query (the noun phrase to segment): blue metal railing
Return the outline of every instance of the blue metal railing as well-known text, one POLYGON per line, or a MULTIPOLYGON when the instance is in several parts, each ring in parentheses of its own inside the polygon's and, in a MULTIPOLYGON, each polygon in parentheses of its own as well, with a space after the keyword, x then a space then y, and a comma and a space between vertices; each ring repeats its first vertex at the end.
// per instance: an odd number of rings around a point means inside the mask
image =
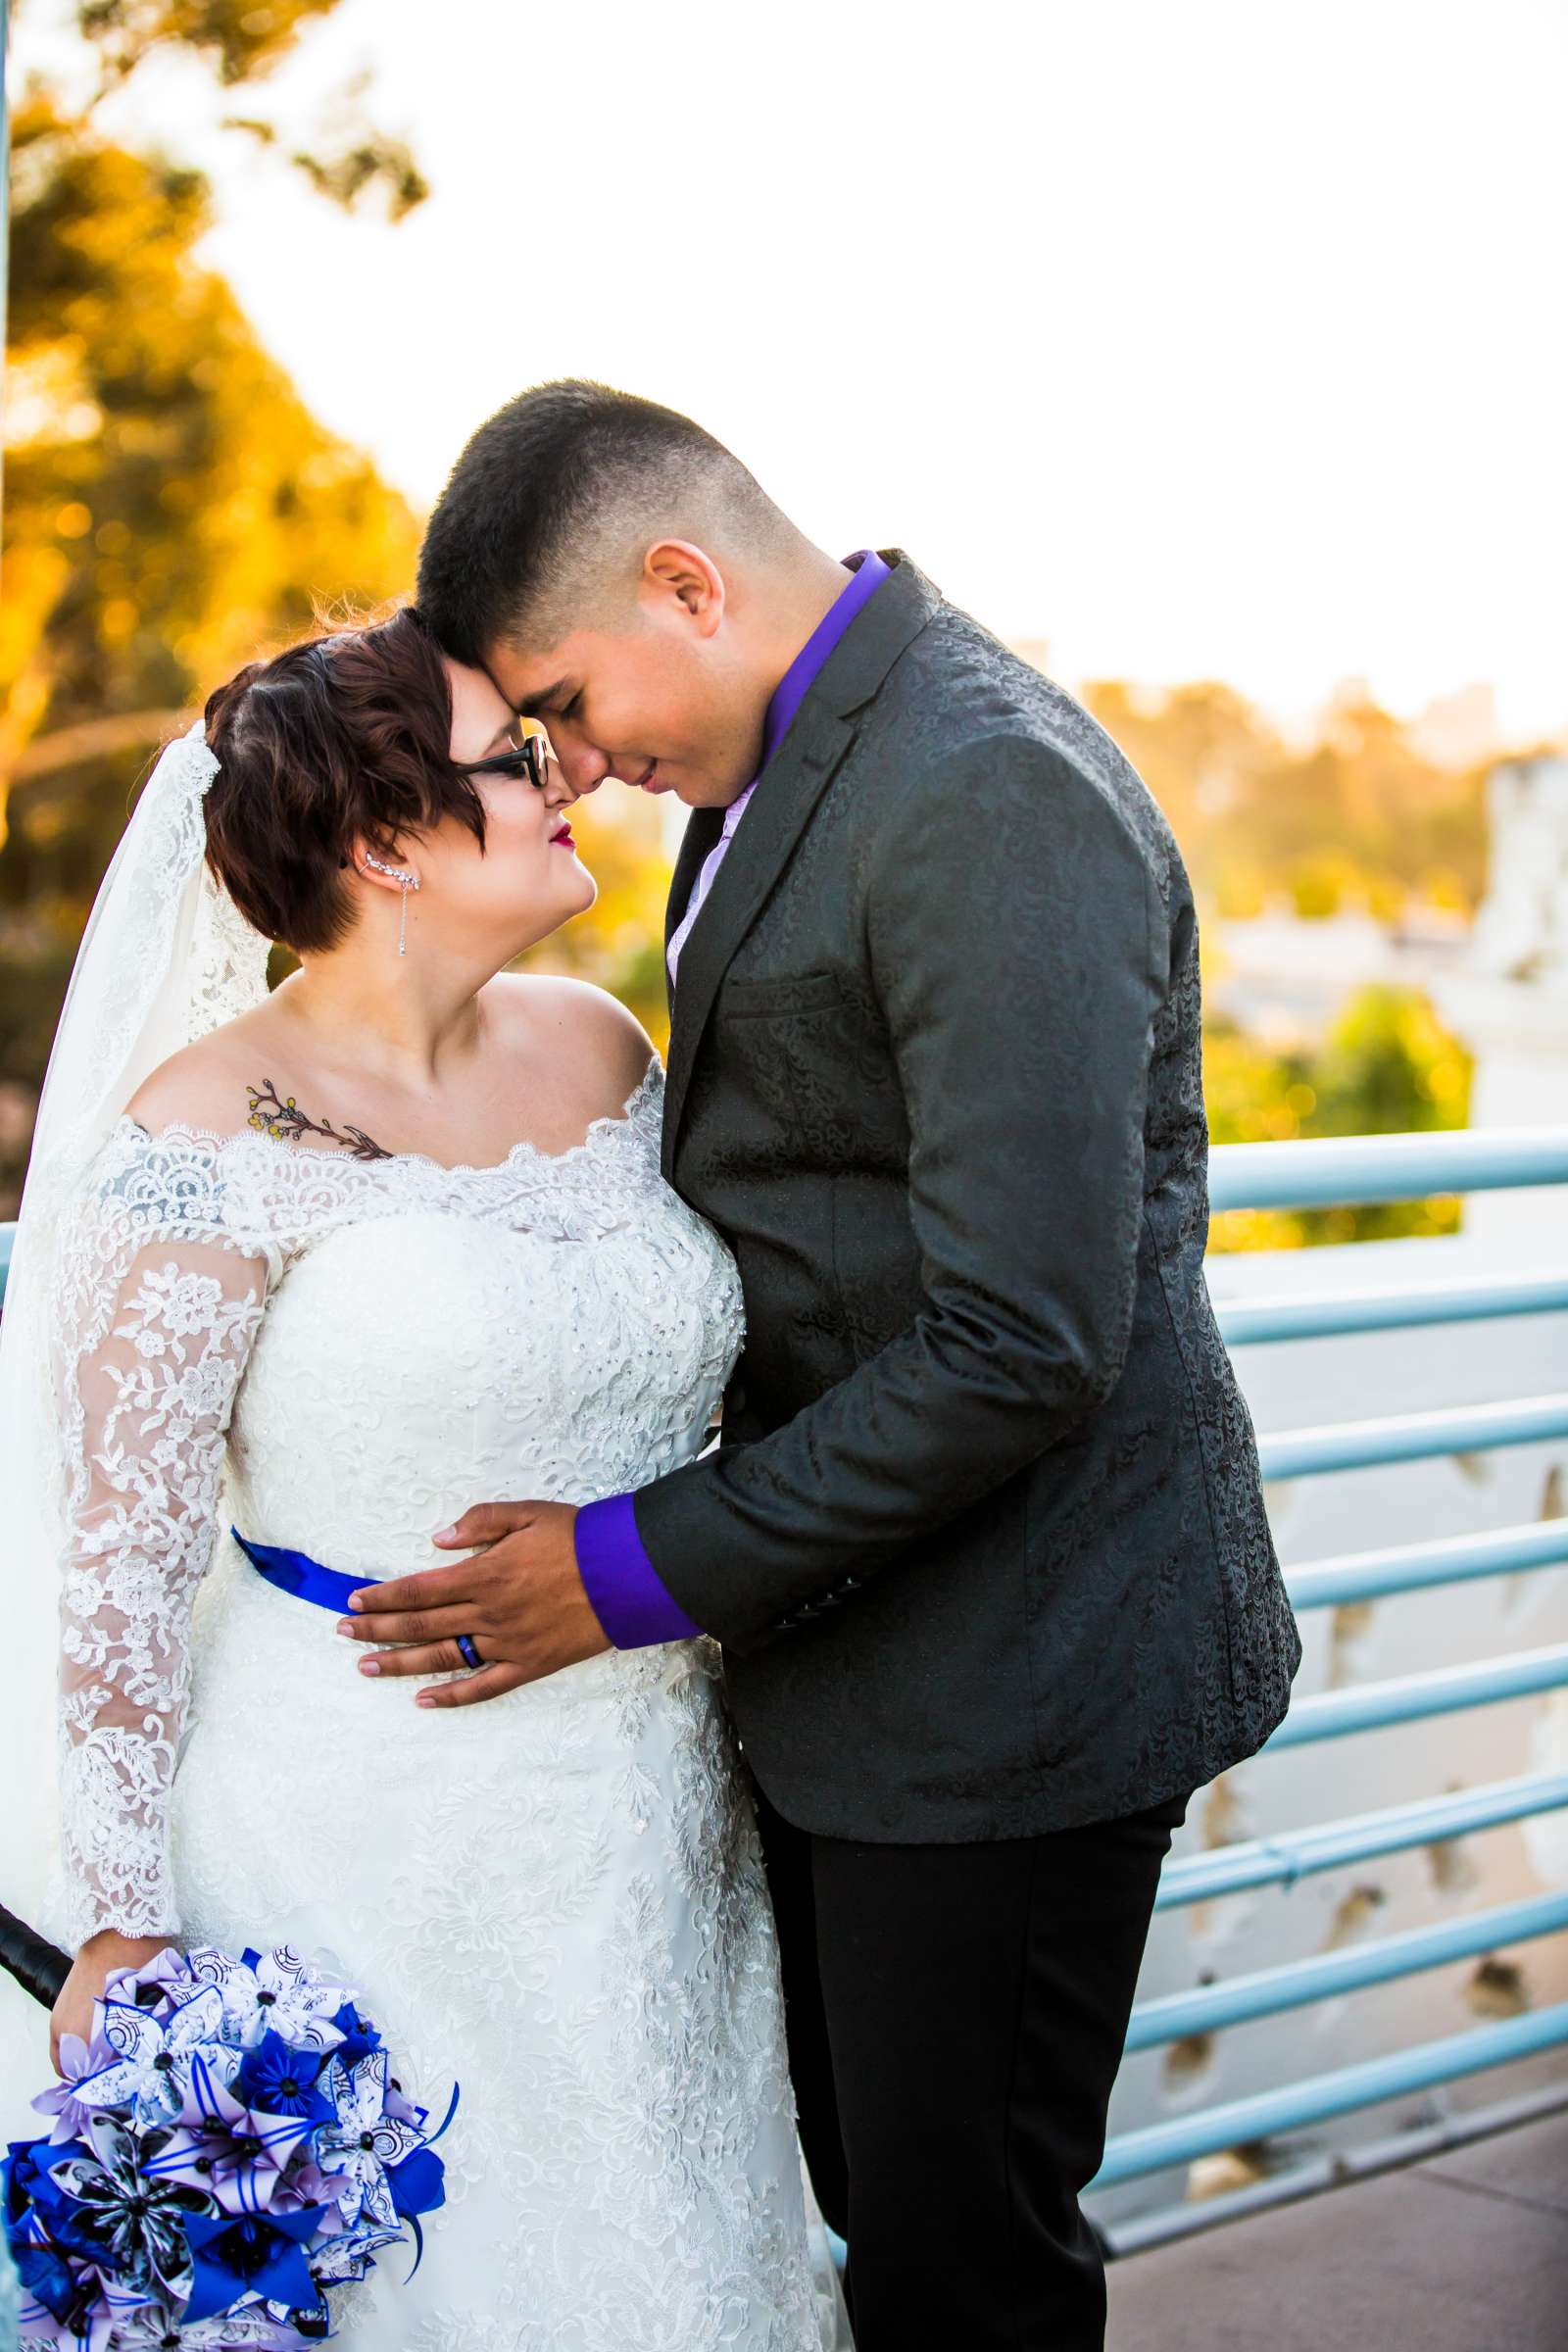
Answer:
MULTIPOLYGON (((1211 1197, 1215 1209, 1329 1206, 1568 1182, 1568 1131, 1461 1133, 1219 1148, 1213 1154, 1211 1197)), ((1094 2187, 1104 2188, 1268 2137, 1292 2132, 1568 2043, 1568 2002, 1113 2136, 1094 2187)), ((1129 2032, 1129 2051, 1224 2029, 1568 1929, 1568 1892, 1558 1892, 1137 2004, 1129 2032)), ((1568 1772, 1541 1772, 1181 1858, 1166 1865, 1157 1911, 1270 1886, 1288 1889, 1304 1877, 1568 1807, 1568 1772)), ((1229 1345, 1237 1347, 1568 1310, 1568 1217, 1563 1263, 1530 1275, 1222 1302, 1216 1311, 1229 1345)), ((1258 1443, 1269 1483, 1568 1438, 1568 1393, 1267 1434, 1258 1443)), ((1298 1610, 1327 1607, 1568 1563, 1568 1517, 1317 1561, 1291 1571, 1286 1581, 1298 1610)), ((1264 1753, 1568 1687, 1567 1644, 1298 1699, 1264 1753)))
POLYGON ((1285 1582, 1297 1612, 1505 1574, 1515 1574, 1568 1562, 1568 1518, 1558 1517, 1487 1534, 1438 1540, 1349 1555, 1288 1571, 1285 1582))
POLYGON ((1284 1433, 1259 1439, 1259 1454, 1265 1480, 1273 1481, 1484 1450, 1568 1437, 1568 1396, 1564 1394, 1515 1401, 1448 1409, 1284 1433))
POLYGON ((1300 2130, 1421 2089, 1427 2089, 1568 2043, 1568 2002, 1541 2012, 1474 2030, 1201 2111, 1196 2116, 1128 2132, 1111 2141, 1094 2186, 1102 2187, 1288 2132, 1300 2130))
POLYGON ((1430 1846, 1568 1805, 1568 1771, 1533 1774, 1424 1799, 1187 1856, 1166 1865, 1156 1897, 1156 1912, 1272 1884, 1290 1887, 1303 1878, 1410 1848, 1430 1846))
POLYGON ((1209 1190, 1211 1209, 1329 1207, 1425 1199, 1438 1195, 1568 1184, 1568 1129, 1503 1130, 1466 1130, 1217 1147, 1212 1153, 1209 1190))
POLYGON ((1130 2051, 1212 2032, 1221 2026, 1247 2022, 1366 1987, 1568 1928, 1567 1891, 1524 1900, 1435 1927, 1417 1930, 1261 1971, 1141 2004, 1125 2045, 1130 2051))
POLYGON ((1568 1274, 1549 1278, 1468 1279, 1397 1290, 1355 1291, 1218 1303, 1215 1311, 1225 1340, 1232 1346, 1445 1324, 1568 1310, 1568 1274))

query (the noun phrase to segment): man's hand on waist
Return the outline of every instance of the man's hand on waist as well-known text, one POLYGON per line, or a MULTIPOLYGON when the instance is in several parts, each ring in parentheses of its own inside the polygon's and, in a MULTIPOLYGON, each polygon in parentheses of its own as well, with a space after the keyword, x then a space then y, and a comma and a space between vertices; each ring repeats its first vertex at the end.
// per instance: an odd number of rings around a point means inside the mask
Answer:
POLYGON ((439 1548, 469 1555, 410 1577, 366 1586, 350 1597, 351 1616, 339 1622, 339 1632, 352 1641, 381 1645, 376 1656, 360 1659, 360 1672, 379 1678, 460 1672, 466 1679, 419 1691, 416 1704, 428 1707, 471 1706, 596 1655, 612 1647, 588 1598, 578 1568, 574 1542, 575 1506, 548 1502, 509 1501, 476 1505, 432 1540, 439 1548), (480 1662, 464 1653, 466 1642, 480 1662))

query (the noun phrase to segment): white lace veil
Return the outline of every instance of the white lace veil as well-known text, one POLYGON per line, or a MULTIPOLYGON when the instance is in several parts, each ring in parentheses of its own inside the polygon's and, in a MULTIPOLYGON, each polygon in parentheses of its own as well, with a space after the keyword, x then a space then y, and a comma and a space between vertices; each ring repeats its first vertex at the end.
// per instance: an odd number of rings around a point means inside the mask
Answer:
POLYGON ((204 796, 219 766, 198 723, 163 751, 100 887, 75 961, 43 1085, 0 1325, 0 1639, 5 1658, 4 1737, 0 1741, 0 1902, 47 1933, 57 1928, 58 1891, 49 1885, 54 1848, 59 1572, 67 1533, 50 1330, 64 1221, 94 1155, 142 1081, 175 1050, 266 999, 269 942, 253 929, 205 864, 204 796))

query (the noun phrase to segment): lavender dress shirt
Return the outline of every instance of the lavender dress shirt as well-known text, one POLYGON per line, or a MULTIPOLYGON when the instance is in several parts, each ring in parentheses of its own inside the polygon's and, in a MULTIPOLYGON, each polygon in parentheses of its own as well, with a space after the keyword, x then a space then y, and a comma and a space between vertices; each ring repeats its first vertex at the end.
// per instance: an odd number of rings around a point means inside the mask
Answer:
MULTIPOLYGON (((575 1525, 576 1561, 586 1593, 612 1645, 623 1649, 696 1637, 701 1630, 669 1594, 648 1555, 637 1531, 631 1494, 590 1503, 579 1510, 575 1525)), ((680 923, 670 938, 667 959, 671 986, 675 985, 680 955, 746 811, 805 697, 836 645, 890 571, 876 552, 862 549, 845 561, 853 576, 781 679, 765 713, 760 770, 726 812, 722 834, 701 868, 680 923)))

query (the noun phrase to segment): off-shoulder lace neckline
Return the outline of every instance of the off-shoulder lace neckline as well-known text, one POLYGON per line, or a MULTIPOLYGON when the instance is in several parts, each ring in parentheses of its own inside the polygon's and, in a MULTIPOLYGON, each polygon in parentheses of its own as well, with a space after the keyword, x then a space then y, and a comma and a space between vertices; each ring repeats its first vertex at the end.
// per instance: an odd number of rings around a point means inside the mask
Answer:
POLYGON ((374 1159, 359 1158, 351 1152, 305 1144, 272 1135, 266 1127, 220 1131, 175 1120, 155 1131, 148 1129, 127 1110, 121 1114, 121 1126, 129 1126, 153 1144, 174 1139, 211 1143, 220 1149, 241 1142, 259 1141, 274 1145, 291 1158, 318 1159, 368 1170, 398 1165, 417 1165, 449 1177, 502 1175, 523 1159, 558 1168, 591 1152, 600 1135, 632 1127, 645 1102, 652 1098, 663 1076, 662 1063, 656 1053, 644 1075, 616 1111, 600 1115, 590 1122, 581 1140, 554 1153, 526 1139, 518 1139, 499 1161, 487 1163, 445 1163, 419 1152, 393 1152, 374 1159))

